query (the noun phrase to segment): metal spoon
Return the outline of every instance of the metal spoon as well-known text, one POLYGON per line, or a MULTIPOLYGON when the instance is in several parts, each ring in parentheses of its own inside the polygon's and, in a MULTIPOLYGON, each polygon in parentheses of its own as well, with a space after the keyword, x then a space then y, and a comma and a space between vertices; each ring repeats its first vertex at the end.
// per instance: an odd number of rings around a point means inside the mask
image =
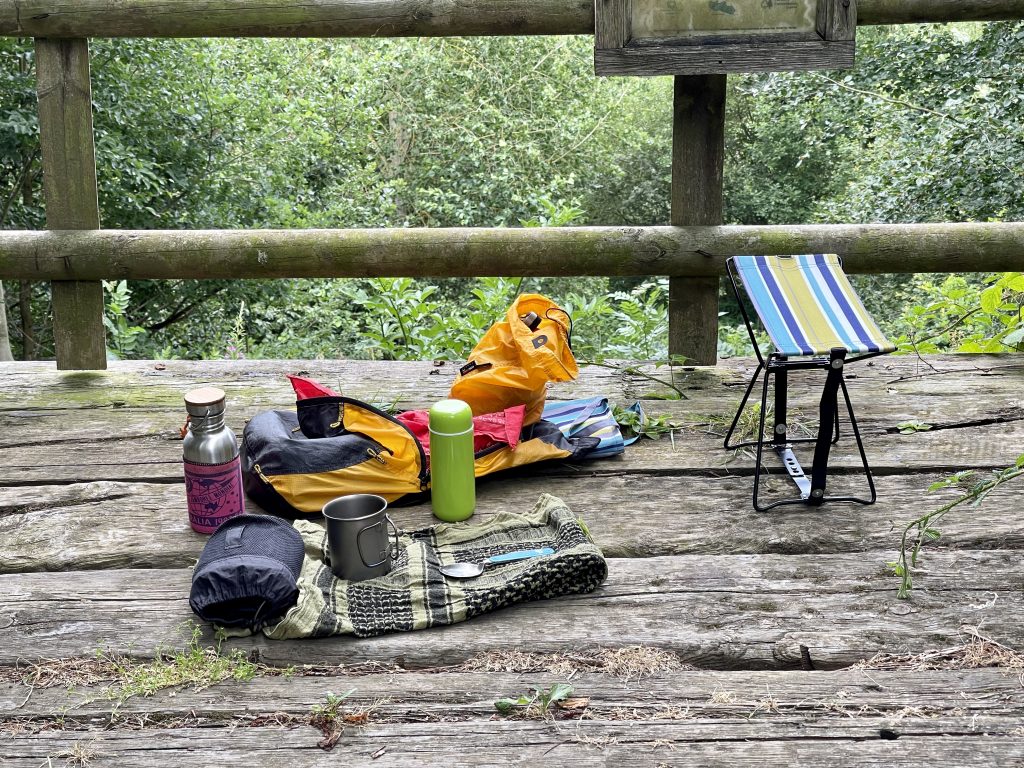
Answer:
POLYGON ((541 556, 553 554, 555 549, 546 547, 541 549, 523 550, 492 556, 480 562, 475 563, 465 562, 458 562, 442 566, 439 571, 447 577, 459 579, 479 577, 488 565, 511 562, 541 556))

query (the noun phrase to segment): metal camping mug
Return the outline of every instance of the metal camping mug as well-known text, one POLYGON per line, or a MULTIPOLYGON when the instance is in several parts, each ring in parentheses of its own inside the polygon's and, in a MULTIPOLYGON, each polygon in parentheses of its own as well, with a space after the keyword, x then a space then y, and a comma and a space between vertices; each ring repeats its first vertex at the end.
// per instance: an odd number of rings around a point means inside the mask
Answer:
POLYGON ((324 506, 322 512, 326 522, 329 557, 333 574, 341 579, 354 581, 363 580, 385 575, 390 571, 398 554, 398 529, 386 513, 387 501, 380 496, 369 494, 354 494, 333 499, 324 506), (388 526, 394 534, 393 543, 389 536, 388 526))

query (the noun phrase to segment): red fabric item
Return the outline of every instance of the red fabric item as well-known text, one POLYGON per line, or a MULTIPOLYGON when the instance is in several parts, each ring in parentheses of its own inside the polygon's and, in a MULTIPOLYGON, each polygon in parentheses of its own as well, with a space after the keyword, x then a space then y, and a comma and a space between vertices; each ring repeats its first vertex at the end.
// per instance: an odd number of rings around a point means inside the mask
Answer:
POLYGON ((340 395, 329 388, 317 382, 307 378, 293 375, 286 375, 292 385, 296 395, 296 400, 302 400, 311 398, 332 396, 336 397, 340 395))
MULTIPOLYGON (((501 412, 480 415, 473 417, 474 445, 474 452, 478 452, 497 444, 507 444, 514 449, 518 443, 525 417, 526 405, 522 404, 508 408, 501 412)), ((429 411, 405 411, 397 415, 396 419, 403 423, 413 433, 427 455, 429 455, 429 411)))

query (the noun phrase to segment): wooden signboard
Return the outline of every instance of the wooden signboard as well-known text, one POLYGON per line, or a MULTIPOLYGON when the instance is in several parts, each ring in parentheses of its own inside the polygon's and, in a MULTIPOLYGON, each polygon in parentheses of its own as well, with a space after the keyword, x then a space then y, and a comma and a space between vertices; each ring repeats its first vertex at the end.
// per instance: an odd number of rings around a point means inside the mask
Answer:
POLYGON ((598 75, 664 75, 850 68, 853 64, 856 23, 856 0, 596 0, 595 70, 598 75))

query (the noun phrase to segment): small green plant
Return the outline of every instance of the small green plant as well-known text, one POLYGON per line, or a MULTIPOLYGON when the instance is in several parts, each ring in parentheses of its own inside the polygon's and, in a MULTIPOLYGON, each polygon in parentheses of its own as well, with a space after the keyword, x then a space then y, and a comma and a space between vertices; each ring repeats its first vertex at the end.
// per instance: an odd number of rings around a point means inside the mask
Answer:
POLYGON ((260 670, 259 665, 250 661, 242 651, 237 649, 228 654, 222 654, 219 639, 216 647, 205 647, 201 645, 202 629, 190 621, 191 636, 184 649, 162 653, 151 662, 137 663, 129 658, 117 656, 105 656, 105 660, 111 663, 116 676, 115 685, 107 690, 107 696, 121 703, 134 696, 149 696, 163 689, 182 686, 189 686, 198 691, 226 679, 248 681, 254 678, 260 670))
MULTIPOLYGON (((718 356, 722 358, 755 356, 754 349, 745 325, 732 325, 720 323, 718 333, 718 356)), ((760 330, 755 330, 755 337, 758 341, 759 347, 763 350, 770 349, 770 340, 766 333, 760 330)), ((726 317, 729 313, 719 312, 720 319, 726 317)))
POLYGON ((618 292, 610 294, 610 298, 616 302, 614 317, 618 325, 608 351, 614 356, 654 359, 663 357, 667 346, 668 319, 666 310, 668 299, 668 279, 662 279, 655 281, 645 281, 628 293, 618 292))
POLYGON ((917 432, 928 431, 932 429, 933 425, 916 420, 910 420, 897 423, 896 427, 899 431, 900 434, 913 434, 917 432))
POLYGON ((566 700, 574 691, 573 687, 566 683, 556 683, 545 689, 537 688, 529 688, 527 694, 514 698, 502 698, 495 701, 494 706, 499 713, 505 716, 509 716, 515 714, 525 718, 534 717, 548 720, 552 714, 552 709, 558 702, 566 700))
POLYGON ((481 278, 471 292, 471 299, 460 305, 444 302, 434 297, 439 287, 408 278, 377 278, 369 280, 347 281, 342 290, 344 297, 358 309, 361 351, 371 357, 389 360, 464 359, 491 325, 502 318, 521 288, 523 279, 481 278))
POLYGON ((652 416, 629 409, 625 409, 614 405, 613 410, 614 418, 627 436, 638 435, 657 440, 664 436, 682 428, 681 424, 673 420, 671 416, 664 414, 656 416, 652 416))
MULTIPOLYGON (((989 476, 965 489, 960 497, 907 523, 903 529, 899 552, 897 560, 888 564, 896 576, 900 577, 901 582, 898 592, 898 598, 908 598, 912 587, 912 570, 917 566, 922 546, 928 542, 938 540, 942 533, 934 526, 949 512, 962 504, 970 503, 971 508, 977 507, 994 490, 1005 483, 1024 475, 1024 453, 1012 466, 992 472, 989 476)), ((976 473, 973 469, 959 472, 929 486, 929 493, 944 488, 961 488, 975 477, 976 473)))
POLYGON ((248 309, 244 300, 240 302, 238 312, 233 323, 231 335, 228 339, 224 357, 228 359, 245 359, 250 350, 249 337, 247 326, 248 309))
POLYGON ((318 744, 323 750, 329 750, 335 745, 342 734, 347 723, 364 723, 368 718, 368 713, 346 714, 343 709, 343 703, 354 693, 355 687, 339 695, 327 691, 325 703, 314 705, 311 710, 310 724, 320 729, 324 737, 318 744))
POLYGON ((311 710, 312 718, 326 722, 333 723, 340 719, 342 714, 342 706, 347 698, 353 694, 357 689, 353 688, 339 695, 329 691, 326 694, 325 703, 314 705, 311 710))

